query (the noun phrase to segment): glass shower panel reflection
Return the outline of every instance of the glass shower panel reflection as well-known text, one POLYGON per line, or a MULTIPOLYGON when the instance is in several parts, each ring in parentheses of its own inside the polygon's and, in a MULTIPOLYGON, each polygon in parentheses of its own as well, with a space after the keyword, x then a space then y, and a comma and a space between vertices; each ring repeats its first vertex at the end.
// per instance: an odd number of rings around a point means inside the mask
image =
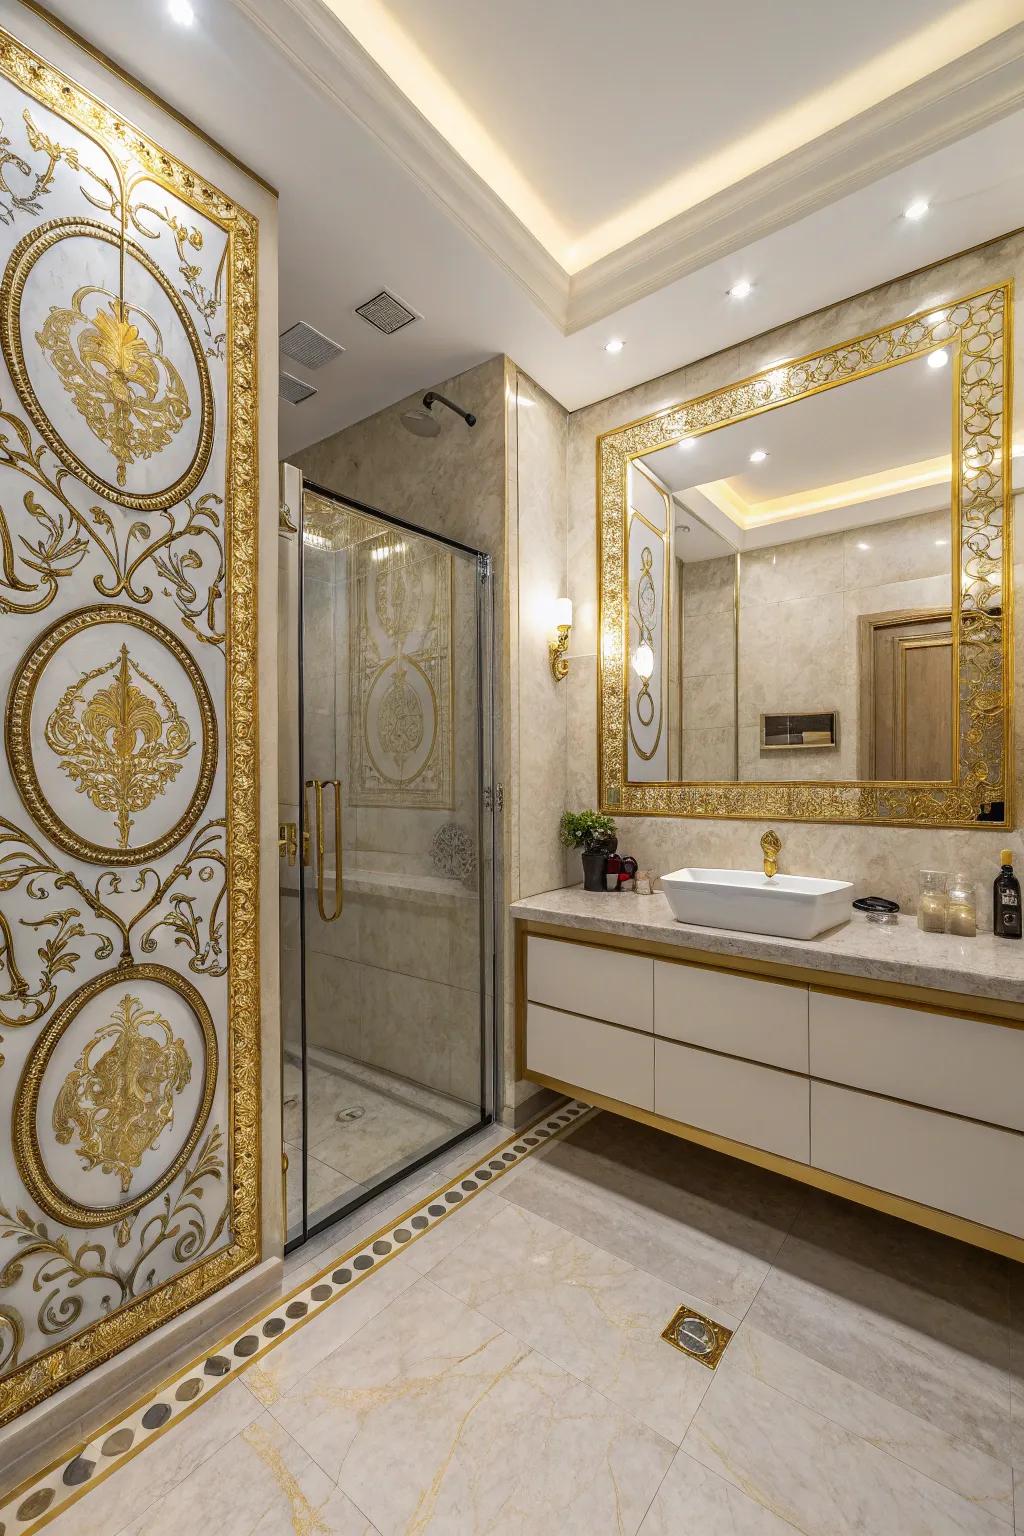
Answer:
POLYGON ((486 943, 491 861, 482 832, 482 779, 487 741, 486 586, 477 554, 394 523, 354 504, 307 488, 303 496, 301 665, 303 1042, 302 1070, 304 1229, 314 1230, 490 1117, 486 943))

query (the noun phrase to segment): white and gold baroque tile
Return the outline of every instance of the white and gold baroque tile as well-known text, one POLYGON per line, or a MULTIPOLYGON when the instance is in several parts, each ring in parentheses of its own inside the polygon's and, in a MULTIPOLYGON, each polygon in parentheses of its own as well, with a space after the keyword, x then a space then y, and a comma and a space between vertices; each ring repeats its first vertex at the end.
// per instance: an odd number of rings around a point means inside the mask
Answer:
POLYGON ((0 782, 0 1120, 8 1128, 0 1155, 0 1424, 254 1262, 258 1240, 258 1062, 254 853, 257 834, 253 697, 255 678, 256 403, 252 383, 256 341, 256 220, 0 29, 0 691, 7 719, 0 782), (231 675, 224 662, 230 622, 231 675))

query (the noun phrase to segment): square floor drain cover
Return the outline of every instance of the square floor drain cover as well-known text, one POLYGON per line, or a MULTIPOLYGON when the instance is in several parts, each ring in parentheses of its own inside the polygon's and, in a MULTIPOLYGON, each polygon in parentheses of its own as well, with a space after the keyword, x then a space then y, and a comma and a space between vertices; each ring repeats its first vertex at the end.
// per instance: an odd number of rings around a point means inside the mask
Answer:
POLYGON ((717 1365, 732 1335, 733 1331, 687 1307, 679 1308, 662 1334, 662 1338, 676 1348, 713 1370, 717 1365))

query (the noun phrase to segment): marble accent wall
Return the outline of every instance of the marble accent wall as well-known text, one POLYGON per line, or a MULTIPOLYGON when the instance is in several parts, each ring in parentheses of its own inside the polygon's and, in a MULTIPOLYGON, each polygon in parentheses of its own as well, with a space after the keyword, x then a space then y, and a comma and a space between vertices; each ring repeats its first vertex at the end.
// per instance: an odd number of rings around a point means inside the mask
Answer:
MULTIPOLYGON (((597 789, 597 610, 595 437, 671 402, 681 401, 755 373, 780 356, 798 356, 908 314, 1010 278, 1016 279, 1018 294, 1024 277, 1024 236, 1014 234, 927 270, 899 279, 575 412, 569 423, 569 469, 568 572, 575 614, 573 649, 577 656, 567 682, 567 804, 576 807, 594 805, 597 789)), ((1021 832, 957 831, 785 823, 777 827, 783 843, 781 869, 794 873, 827 874, 854 879, 860 891, 890 895, 907 904, 913 900, 919 867, 965 868, 985 887, 995 874, 1000 846, 1009 844, 1024 863, 1021 832)), ((620 846, 660 872, 688 864, 752 866, 765 825, 746 821, 620 818, 620 846)), ((1016 641, 1016 777, 1020 784, 1024 742, 1021 679, 1024 675, 1024 629, 1018 617, 1016 641)), ((1018 553, 1014 576, 1018 616, 1024 611, 1024 570, 1018 553)), ((1024 420, 1024 398, 1018 387, 1015 412, 1018 440, 1024 420)), ((567 859, 565 884, 579 881, 578 858, 567 859)), ((1018 316, 1016 378, 1024 377, 1020 361, 1022 327, 1018 316)), ((991 920, 988 896, 980 909, 991 920)))
POLYGON ((730 555, 690 564, 679 562, 682 607, 681 626, 682 726, 680 733, 680 779, 733 780, 736 775, 736 698, 735 556, 730 555))

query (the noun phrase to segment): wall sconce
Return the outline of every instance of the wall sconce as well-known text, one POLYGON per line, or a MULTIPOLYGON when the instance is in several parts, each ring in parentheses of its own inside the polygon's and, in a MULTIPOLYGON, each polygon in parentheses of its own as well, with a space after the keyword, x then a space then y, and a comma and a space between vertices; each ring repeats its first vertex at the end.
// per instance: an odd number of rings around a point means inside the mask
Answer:
POLYGON ((572 624, 572 603, 570 598, 558 598, 554 605, 555 626, 558 638, 549 642, 549 652, 552 675, 556 681, 563 680, 567 676, 569 665, 567 652, 572 624))
POLYGON ((634 654, 632 665, 637 675, 646 683, 653 675, 655 663, 655 658, 652 646, 645 639, 637 648, 634 654))

